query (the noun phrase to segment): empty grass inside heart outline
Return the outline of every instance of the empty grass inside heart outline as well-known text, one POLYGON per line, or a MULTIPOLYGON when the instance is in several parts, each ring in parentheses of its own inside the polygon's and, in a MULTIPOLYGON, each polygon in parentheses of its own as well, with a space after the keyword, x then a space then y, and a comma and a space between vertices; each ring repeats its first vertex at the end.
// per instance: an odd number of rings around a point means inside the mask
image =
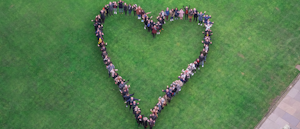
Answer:
MULTIPOLYGON (((107 69, 108 69, 109 76, 113 77, 115 81, 115 85, 116 84, 119 86, 120 90, 121 94, 123 97, 126 103, 128 104, 128 100, 129 102, 130 108, 133 107, 133 111, 135 115, 136 119, 141 121, 141 125, 145 123, 147 126, 147 122, 154 124, 156 122, 151 120, 152 117, 155 117, 155 120, 158 117, 157 114, 160 113, 163 108, 163 107, 167 105, 167 101, 170 102, 173 96, 174 97, 180 90, 181 92, 181 88, 188 80, 188 79, 196 73, 197 68, 200 70, 200 64, 202 61, 202 68, 204 64, 204 61, 206 61, 206 55, 208 51, 208 45, 211 44, 210 39, 210 35, 212 34, 210 30, 212 23, 205 26, 208 30, 209 31, 204 34, 206 34, 204 40, 208 39, 209 42, 201 42, 205 44, 205 45, 201 55, 196 60, 194 63, 198 64, 198 68, 193 63, 188 64, 188 68, 185 70, 183 69, 181 74, 178 78, 180 79, 175 81, 169 86, 173 86, 178 90, 175 92, 171 92, 172 88, 173 87, 167 87, 167 89, 162 91, 167 93, 163 97, 159 97, 159 101, 157 105, 151 110, 152 114, 150 114, 150 121, 146 116, 145 118, 143 114, 141 118, 140 119, 141 109, 136 106, 140 103, 136 103, 134 100, 141 100, 132 98, 133 94, 129 94, 128 88, 131 86, 126 84, 129 80, 126 83, 125 80, 115 71, 118 71, 115 67, 111 62, 106 51, 106 47, 107 43, 104 43, 103 36, 103 27, 102 25, 98 26, 95 26, 96 23, 102 21, 104 23, 104 19, 102 20, 103 16, 108 15, 114 11, 114 14, 117 14, 117 8, 114 8, 114 10, 110 10, 108 5, 100 11, 100 12, 101 16, 96 16, 94 25, 96 30, 96 35, 99 40, 98 42, 98 46, 102 52, 102 57, 107 69), (122 95, 127 94, 127 97, 122 95), (204 57, 203 53, 205 53, 204 57), (206 53, 204 52, 203 51, 206 51, 206 53), (123 91, 121 91, 122 88, 123 91), (161 106, 158 105, 161 104, 161 106)), ((145 13, 142 9, 143 8, 137 8, 137 12, 138 11, 147 15, 149 13, 145 13)), ((160 34, 158 30, 158 32, 152 31, 153 36, 153 38, 155 34, 160 34)), ((138 15, 138 19, 141 19, 141 16, 144 20, 144 15, 138 15)), ((170 17, 170 21, 173 21, 174 15, 170 17)), ((146 23, 145 22, 145 26, 144 29, 148 28, 146 23)), ((154 27, 150 28, 153 29, 157 29, 154 27)), ((161 19, 158 18, 159 22, 161 19)), ((119 9, 121 11, 125 11, 120 9, 119 9)), ((200 25, 200 22, 197 24, 200 25)), ((190 15, 189 18, 191 18, 190 15)), ((209 19, 208 22, 209 24, 209 19)))

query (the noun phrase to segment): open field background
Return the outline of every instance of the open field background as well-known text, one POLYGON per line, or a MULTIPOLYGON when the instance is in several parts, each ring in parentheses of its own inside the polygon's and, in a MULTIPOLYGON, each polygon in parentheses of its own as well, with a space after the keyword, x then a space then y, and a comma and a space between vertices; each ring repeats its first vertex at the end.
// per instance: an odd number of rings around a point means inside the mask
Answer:
MULTIPOLYGON (((97 1, 93 0, 67 1, 53 0, 49 1, 31 0, 24 1, 12 0, 0 2, 0 104, 0 128, 73 128, 137 128, 133 114, 126 108, 112 79, 107 77, 107 72, 101 58, 91 21, 103 6, 109 2, 108 0, 97 1)), ((158 1, 142 0, 128 0, 127 3, 136 3, 156 17, 162 9, 190 5, 212 16, 215 24, 212 29, 215 33, 212 37, 213 44, 210 48, 207 62, 203 68, 193 76, 183 89, 161 113, 155 127, 160 129, 173 128, 177 129, 186 128, 221 128, 248 129, 252 128, 260 121, 275 97, 283 91, 299 72, 294 68, 296 64, 300 64, 300 11, 299 0, 270 0, 266 1, 254 0, 248 1, 244 0, 238 1, 233 0, 225 1, 212 0, 208 1, 180 0, 158 1)), ((180 73, 181 69, 186 68, 187 64, 195 60, 202 47, 201 41, 203 28, 187 21, 167 22, 162 33, 154 40, 149 33, 143 29, 143 25, 136 17, 119 15, 108 17, 104 26, 105 40, 108 44, 108 52, 120 75, 126 79, 130 79, 130 92, 135 94, 134 96, 141 99, 140 106, 143 114, 150 115, 149 109, 154 106, 159 96, 164 94, 160 91, 175 80, 180 73)))

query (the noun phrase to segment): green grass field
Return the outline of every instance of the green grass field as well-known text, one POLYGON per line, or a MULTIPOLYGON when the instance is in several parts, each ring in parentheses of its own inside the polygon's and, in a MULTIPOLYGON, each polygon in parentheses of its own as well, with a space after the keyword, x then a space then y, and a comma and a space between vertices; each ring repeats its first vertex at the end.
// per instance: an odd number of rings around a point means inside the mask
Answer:
MULTIPOLYGON (((113 79, 108 77, 107 72, 103 63, 94 33, 94 27, 91 21, 103 6, 109 2, 108 0, 97 1, 93 0, 63 1, 53 0, 49 1, 31 0, 25 1, 9 0, 0 2, 0 44, 0 129, 21 128, 31 129, 50 128, 77 128, 126 129, 137 128, 133 114, 125 106, 116 85, 113 84, 113 79)), ((213 0, 207 1, 185 0, 156 1, 144 0, 128 0, 127 3, 135 3, 139 5, 147 12, 153 12, 149 15, 156 17, 161 10, 167 7, 171 8, 189 5, 212 16, 215 23, 213 27, 212 45, 204 68, 195 74, 166 108, 159 115, 155 128, 160 129, 172 128, 179 129, 211 128, 216 129, 250 129, 255 127, 267 111, 273 99, 284 90, 299 72, 295 69, 295 65, 300 63, 300 10, 299 1, 295 0, 285 1, 281 0, 221 1, 213 0)), ((143 29, 143 25, 136 17, 119 15, 108 17, 104 26, 105 40, 108 44, 108 53, 122 77, 130 80, 130 92, 135 93, 135 97, 141 99, 140 105, 143 114, 150 115, 149 109, 155 105, 159 96, 163 95, 162 89, 174 81, 183 69, 197 58, 202 47, 201 41, 203 28, 187 21, 177 21, 164 25, 164 30, 154 39, 143 29)))

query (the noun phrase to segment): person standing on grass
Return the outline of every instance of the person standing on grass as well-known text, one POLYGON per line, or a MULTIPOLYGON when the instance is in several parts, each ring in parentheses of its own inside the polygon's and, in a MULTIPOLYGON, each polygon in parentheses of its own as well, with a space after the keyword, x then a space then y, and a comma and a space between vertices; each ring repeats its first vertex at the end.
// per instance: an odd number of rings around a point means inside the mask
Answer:
POLYGON ((204 66, 204 60, 205 58, 202 52, 200 56, 199 55, 200 65, 202 65, 203 68, 204 66))
POLYGON ((144 129, 146 129, 148 126, 148 118, 147 117, 143 117, 143 123, 144 129))
POLYGON ((204 47, 203 50, 199 53, 202 54, 203 54, 204 58, 204 62, 206 62, 207 52, 204 47))
POLYGON ((130 5, 129 3, 128 8, 129 15, 131 15, 132 9, 131 3, 130 5))
POLYGON ((194 17, 193 21, 197 22, 198 18, 198 10, 197 12, 196 8, 194 8, 193 13, 194 13, 194 17))
POLYGON ((134 16, 135 16, 137 7, 136 8, 136 4, 135 6, 134 4, 132 8, 134 12, 134 16))
POLYGON ((170 13, 168 6, 165 11, 165 16, 167 21, 170 13))
POLYGON ((117 7, 118 7, 116 2, 114 2, 114 8, 113 6, 114 12, 114 14, 117 14, 117 7))
POLYGON ((198 57, 196 60, 198 66, 198 70, 200 70, 200 59, 198 57))
POLYGON ((179 12, 178 10, 178 15, 182 21, 183 18, 183 14, 185 13, 182 8, 179 12))
POLYGON ((175 96, 178 90, 175 86, 174 84, 172 87, 172 92, 174 97, 175 96))
POLYGON ((128 90, 124 88, 121 92, 120 92, 124 99, 125 102, 126 100, 130 99, 130 97, 128 98, 124 98, 124 96, 125 96, 130 93, 129 92, 128 90))
POLYGON ((106 51, 103 51, 101 55, 103 59, 104 59, 106 55, 108 55, 106 51))
MULTIPOLYGON (((196 69, 199 68, 199 63, 197 61, 193 61, 195 62, 193 63, 196 69)), ((196 73, 196 72, 195 71, 195 73, 196 73)))
POLYGON ((140 113, 141 111, 139 107, 137 106, 136 105, 134 109, 133 107, 133 115, 134 113, 136 118, 140 113), (137 115, 137 114, 138 114, 138 115, 137 115))
POLYGON ((113 12, 114 4, 111 2, 110 1, 108 7, 109 5, 109 15, 112 16, 113 14, 113 12))
POLYGON ((150 29, 152 32, 152 29, 155 24, 156 23, 152 21, 154 20, 150 20, 150 29))
MULTIPOLYGON (((205 37, 211 37, 212 33, 208 32, 210 31, 205 31, 204 39, 205 37)), ((203 31, 203 33, 204 33, 204 32, 203 31)), ((210 38, 210 39, 211 39, 212 38, 210 38)))
POLYGON ((201 42, 204 43, 204 47, 206 45, 212 44, 212 42, 211 42, 207 39, 204 41, 201 42))
POLYGON ((203 32, 202 33, 206 35, 204 36, 209 36, 213 35, 213 32, 209 29, 207 30, 206 30, 203 32))
POLYGON ((106 51, 106 47, 104 46, 102 46, 100 50, 103 52, 104 51, 106 51))
POLYGON ((149 32, 150 30, 149 31, 150 24, 150 20, 152 17, 151 15, 150 19, 146 14, 146 18, 144 19, 145 27, 144 29, 147 29, 147 27, 149 32), (149 26, 148 27, 148 25, 149 25, 149 26))
POLYGON ((161 30, 163 30, 162 26, 163 28, 163 24, 159 22, 157 22, 158 30, 159 30, 157 34, 160 34, 161 30))
POLYGON ((202 26, 203 18, 205 15, 206 11, 203 12, 205 13, 200 12, 200 14, 198 11, 198 18, 199 22, 199 23, 197 24, 202 26))
POLYGON ((124 12, 126 16, 127 14, 128 6, 125 2, 124 4, 124 12))
POLYGON ((162 10, 160 14, 161 17, 165 16, 165 12, 162 10))
POLYGON ((164 109, 165 104, 166 105, 164 97, 161 97, 161 96, 157 99, 160 101, 162 105, 162 109, 164 109))
POLYGON ((144 115, 139 115, 137 119, 138 127, 139 127, 141 123, 143 126, 143 119, 144 115))
POLYGON ((107 66, 106 67, 108 71, 109 76, 110 78, 111 72, 109 72, 115 69, 115 66, 111 63, 107 66))
MULTIPOLYGON (((100 24, 101 26, 100 21, 99 23, 97 18, 96 18, 95 17, 94 26, 96 32, 99 27, 100 24)), ((92 19, 92 21, 93 21, 93 20, 92 19)))
POLYGON ((140 113, 140 111, 137 105, 133 110, 133 115, 134 113, 135 117, 138 117, 140 113))
POLYGON ((152 34, 154 39, 156 34, 157 33, 157 29, 158 29, 155 24, 152 28, 152 34))
POLYGON ((145 18, 144 16, 143 19, 144 25, 144 29, 148 29, 146 28, 147 26, 148 20, 148 16, 146 14, 146 17, 144 13, 145 18))
POLYGON ((128 82, 129 80, 125 82, 121 81, 120 84, 118 84, 119 89, 122 90, 128 82))
POLYGON ((155 122, 157 118, 157 116, 153 114, 150 114, 150 119, 151 117, 154 123, 155 123, 155 122))
POLYGON ((152 118, 150 118, 149 122, 148 120, 150 128, 151 129, 155 126, 155 120, 154 122, 152 118))
POLYGON ((131 98, 125 101, 124 103, 125 103, 129 102, 130 106, 130 110, 133 104, 133 101, 137 100, 140 101, 140 99, 137 99, 133 97, 131 97, 131 98))
POLYGON ((205 24, 206 30, 209 30, 212 26, 214 23, 215 22, 210 22, 209 18, 204 24, 205 24))
POLYGON ((105 13, 103 8, 100 12, 102 23, 106 22, 105 21, 105 13))
POLYGON ((194 13, 192 9, 190 9, 188 13, 189 22, 191 22, 193 17, 194 13))
POLYGON ((108 17, 109 13, 109 5, 108 4, 106 5, 105 6, 106 13, 105 16, 108 17))
MULTIPOLYGON (((135 94, 128 94, 128 93, 127 91, 126 95, 123 96, 124 101, 128 101, 126 100, 131 99, 129 98, 135 94)), ((128 107, 128 103, 127 102, 126 107, 128 107)), ((128 91, 126 89, 123 90, 128 91)), ((122 91, 122 93, 123 93, 123 92, 122 91)))
POLYGON ((153 113, 151 114, 154 114, 157 118, 158 116, 157 111, 155 107, 152 109, 149 110, 153 113))
MULTIPOLYGON (((105 57, 103 60, 103 61, 107 66, 108 64, 107 63, 110 59, 110 57, 106 56, 105 57)), ((118 73, 115 72, 115 74, 113 76, 114 80, 116 78, 114 78, 116 75, 117 74, 118 77, 118 73)))
POLYGON ((203 40, 209 39, 207 40, 210 41, 212 39, 208 36, 204 36, 203 40))
POLYGON ((162 104, 160 100, 157 104, 159 114, 160 113, 161 113, 162 108, 162 104))
POLYGON ((147 25, 148 32, 150 32, 151 28, 151 21, 149 19, 147 25))
POLYGON ((179 13, 177 12, 179 12, 178 8, 175 8, 174 12, 175 18, 175 20, 178 20, 179 13))
POLYGON ((204 18, 203 22, 206 23, 209 18, 210 20, 211 16, 212 15, 209 16, 207 15, 202 18, 204 18))
POLYGON ((184 9, 184 6, 183 6, 185 14, 185 20, 189 19, 188 18, 189 11, 190 7, 190 4, 188 8, 187 5, 184 9))
POLYGON ((140 6, 136 8, 136 12, 139 20, 140 18, 141 20, 141 10, 140 6))
MULTIPOLYGON (((141 12, 142 16, 142 22, 148 21, 148 20, 152 18, 152 16, 149 18, 150 17, 146 16, 152 12, 145 13, 142 9, 142 14, 141 12)), ((145 22, 145 24, 146 24, 146 23, 145 22)))
POLYGON ((170 89, 165 89, 167 90, 162 90, 162 92, 165 92, 167 96, 168 102, 170 103, 172 95, 170 91, 168 90, 170 89))
POLYGON ((123 15, 123 1, 121 0, 119 0, 118 5, 119 3, 119 13, 122 13, 123 15))
POLYGON ((133 101, 132 105, 131 105, 134 113, 134 111, 135 107, 140 103, 136 103, 136 101, 133 101))
POLYGON ((171 9, 170 14, 170 21, 175 21, 173 19, 175 15, 175 13, 174 9, 171 9))

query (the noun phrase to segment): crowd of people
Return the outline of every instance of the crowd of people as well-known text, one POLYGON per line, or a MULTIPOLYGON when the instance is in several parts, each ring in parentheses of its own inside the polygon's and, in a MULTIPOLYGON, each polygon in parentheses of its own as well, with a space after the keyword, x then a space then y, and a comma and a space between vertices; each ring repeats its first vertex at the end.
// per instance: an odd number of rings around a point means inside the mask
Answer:
POLYGON ((212 44, 211 39, 212 34, 211 28, 213 24, 209 19, 212 17, 204 14, 207 12, 198 12, 195 8, 191 9, 187 6, 182 9, 178 10, 178 8, 172 9, 166 8, 166 10, 160 12, 157 18, 158 22, 156 23, 151 20, 152 17, 146 16, 152 12, 146 13, 141 7, 136 5, 127 4, 120 0, 121 1, 115 2, 110 2, 101 9, 100 14, 95 17, 95 20, 91 20, 94 22, 95 32, 98 42, 98 47, 100 47, 101 55, 108 71, 108 76, 113 78, 115 82, 119 89, 120 93, 123 98, 125 104, 133 113, 139 126, 142 125, 145 129, 149 125, 151 129, 155 126, 155 121, 157 120, 158 116, 167 104, 171 102, 172 98, 181 91, 182 86, 196 73, 197 69, 200 70, 200 66, 204 67, 209 50, 209 45, 212 44), (178 76, 178 80, 175 81, 161 91, 166 93, 161 97, 159 97, 156 105, 150 110, 151 114, 147 117, 146 115, 141 115, 141 109, 138 107, 140 99, 134 98, 133 95, 135 94, 130 94, 129 91, 130 85, 128 85, 129 80, 125 81, 117 72, 118 70, 111 61, 111 59, 108 55, 106 48, 107 44, 104 41, 103 25, 106 17, 111 16, 118 13, 116 8, 119 7, 119 13, 127 15, 127 10, 130 16, 132 11, 134 12, 134 16, 137 15, 138 19, 145 23, 144 29, 147 29, 152 32, 153 36, 163 30, 162 26, 170 17, 170 21, 178 20, 178 17, 183 20, 183 14, 185 15, 185 19, 190 21, 199 21, 198 25, 202 26, 202 22, 204 24, 206 29, 202 32, 204 36, 202 43, 203 43, 203 48, 200 53, 200 56, 193 62, 189 64, 186 69, 182 69, 182 73, 178 76))

